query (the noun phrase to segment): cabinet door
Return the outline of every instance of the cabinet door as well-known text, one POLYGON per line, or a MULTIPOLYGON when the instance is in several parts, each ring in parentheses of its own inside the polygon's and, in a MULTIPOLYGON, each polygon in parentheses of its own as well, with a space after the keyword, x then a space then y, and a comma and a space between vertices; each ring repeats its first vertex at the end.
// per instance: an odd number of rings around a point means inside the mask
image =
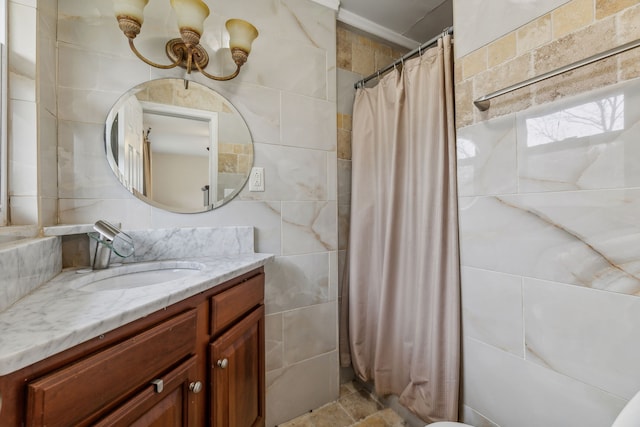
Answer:
POLYGON ((211 424, 215 427, 256 427, 265 425, 265 381, 264 358, 264 306, 260 306, 218 338, 210 345, 211 393, 211 424))
POLYGON ((196 367, 196 358, 195 356, 158 378, 155 384, 151 384, 146 388, 95 425, 100 427, 113 426, 127 427, 131 426, 148 427, 161 427, 194 426, 193 413, 190 409, 192 400, 191 396, 190 383, 195 383, 196 367))

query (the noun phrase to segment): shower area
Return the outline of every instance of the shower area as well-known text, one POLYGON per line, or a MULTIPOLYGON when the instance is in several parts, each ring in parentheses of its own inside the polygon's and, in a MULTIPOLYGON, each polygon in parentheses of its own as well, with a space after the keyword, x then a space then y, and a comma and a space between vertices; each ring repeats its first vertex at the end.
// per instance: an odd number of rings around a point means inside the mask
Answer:
MULTIPOLYGON (((461 339, 460 418, 470 425, 536 427, 541 425, 586 426, 608 426, 640 387, 640 371, 632 355, 638 353, 640 300, 639 251, 640 184, 638 138, 640 122, 640 2, 588 0, 559 0, 533 3, 528 9, 511 0, 492 2, 469 2, 454 11, 456 22, 454 74, 461 299, 461 339), (488 109, 483 99, 495 94, 488 109), (530 81, 544 74, 547 79, 530 81)), ((338 154, 340 267, 347 264, 349 226, 356 223, 347 217, 362 190, 349 187, 358 149, 345 143, 361 124, 353 115, 353 83, 390 62, 401 54, 338 28, 338 154), (355 53, 368 49, 373 58, 370 72, 361 72, 355 62, 363 58, 355 53), (349 44, 351 57, 340 48, 349 44)), ((356 375, 369 381, 376 364, 353 362, 356 375)), ((343 288, 341 306, 353 305, 343 288)), ((396 363, 381 366, 380 373, 396 370, 396 363)), ((379 355, 389 350, 384 345, 376 350, 363 353, 379 355)), ((355 357, 341 352, 343 366, 355 357)), ((358 250, 368 253, 373 245, 363 245, 358 250)), ((407 247, 390 247, 399 254, 407 247)), ((360 347, 365 341, 351 338, 360 347)), ((373 226, 366 231, 374 237, 373 226)), ((384 202, 395 209, 394 202, 384 202)))
MULTIPOLYGON (((401 52, 338 27, 338 66, 364 71, 354 54, 350 59, 345 53, 358 52, 361 43, 367 45, 375 70, 352 84, 350 97, 338 89, 338 191, 340 278, 340 359, 343 382, 351 378, 365 383, 380 397, 392 395, 408 415, 429 422, 458 419, 460 367, 460 300, 453 91, 452 27, 447 28, 411 52, 401 52)), ((346 87, 339 78, 359 75, 338 71, 338 87, 346 87)))

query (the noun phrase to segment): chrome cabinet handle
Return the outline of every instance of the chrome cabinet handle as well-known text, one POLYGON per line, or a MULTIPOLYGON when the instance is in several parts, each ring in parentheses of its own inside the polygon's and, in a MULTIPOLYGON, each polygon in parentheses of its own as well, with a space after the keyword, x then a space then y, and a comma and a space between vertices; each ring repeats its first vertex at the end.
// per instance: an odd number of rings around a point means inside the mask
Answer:
POLYGON ((221 369, 225 369, 228 365, 228 360, 229 359, 225 358, 221 360, 218 360, 217 362, 217 366, 221 368, 221 369))
POLYGON ((154 387, 155 392, 158 393, 162 393, 162 392, 164 388, 164 384, 162 379, 155 379, 151 381, 151 383, 154 387))
POLYGON ((201 382, 199 381, 194 381, 196 382, 191 382, 189 385, 189 390, 196 394, 200 392, 201 391, 203 387, 201 382))

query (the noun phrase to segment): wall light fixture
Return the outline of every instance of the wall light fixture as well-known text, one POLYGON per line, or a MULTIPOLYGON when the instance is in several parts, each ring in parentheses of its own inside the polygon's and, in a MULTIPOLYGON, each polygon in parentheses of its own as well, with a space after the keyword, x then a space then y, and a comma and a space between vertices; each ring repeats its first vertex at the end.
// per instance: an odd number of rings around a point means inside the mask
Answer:
POLYGON ((209 57, 206 51, 199 43, 203 31, 204 21, 210 13, 208 6, 201 0, 169 0, 177 16, 181 38, 170 39, 166 44, 166 54, 173 63, 166 65, 158 64, 147 59, 136 49, 133 41, 140 32, 144 20, 143 11, 149 0, 114 0, 114 10, 120 28, 128 39, 131 50, 143 61, 151 66, 162 69, 170 69, 178 66, 186 68, 185 87, 188 87, 188 79, 191 71, 198 71, 208 78, 221 81, 230 80, 236 77, 247 60, 253 40, 258 36, 258 31, 252 24, 240 19, 231 19, 226 22, 226 27, 230 37, 229 45, 231 52, 232 58, 236 65, 236 69, 233 73, 226 76, 216 76, 208 73, 203 69, 208 65, 209 57))

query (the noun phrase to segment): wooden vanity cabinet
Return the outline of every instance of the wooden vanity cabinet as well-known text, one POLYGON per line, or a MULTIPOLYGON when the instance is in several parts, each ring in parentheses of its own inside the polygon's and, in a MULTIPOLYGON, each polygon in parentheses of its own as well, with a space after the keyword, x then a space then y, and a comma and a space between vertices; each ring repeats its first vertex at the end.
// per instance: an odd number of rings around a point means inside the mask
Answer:
POLYGON ((264 271, 260 268, 199 294, 23 369, 0 378, 0 426, 155 426, 159 427, 194 426, 237 427, 264 427, 265 401, 264 341, 264 271), (223 368, 216 361, 224 359, 228 361, 223 368))
POLYGON ((212 319, 211 323, 213 339, 209 349, 210 387, 211 425, 218 427, 263 427, 265 423, 265 395, 264 304, 264 287, 260 277, 255 277, 223 293, 212 297, 212 319), (233 304, 234 300, 242 303, 233 304))

